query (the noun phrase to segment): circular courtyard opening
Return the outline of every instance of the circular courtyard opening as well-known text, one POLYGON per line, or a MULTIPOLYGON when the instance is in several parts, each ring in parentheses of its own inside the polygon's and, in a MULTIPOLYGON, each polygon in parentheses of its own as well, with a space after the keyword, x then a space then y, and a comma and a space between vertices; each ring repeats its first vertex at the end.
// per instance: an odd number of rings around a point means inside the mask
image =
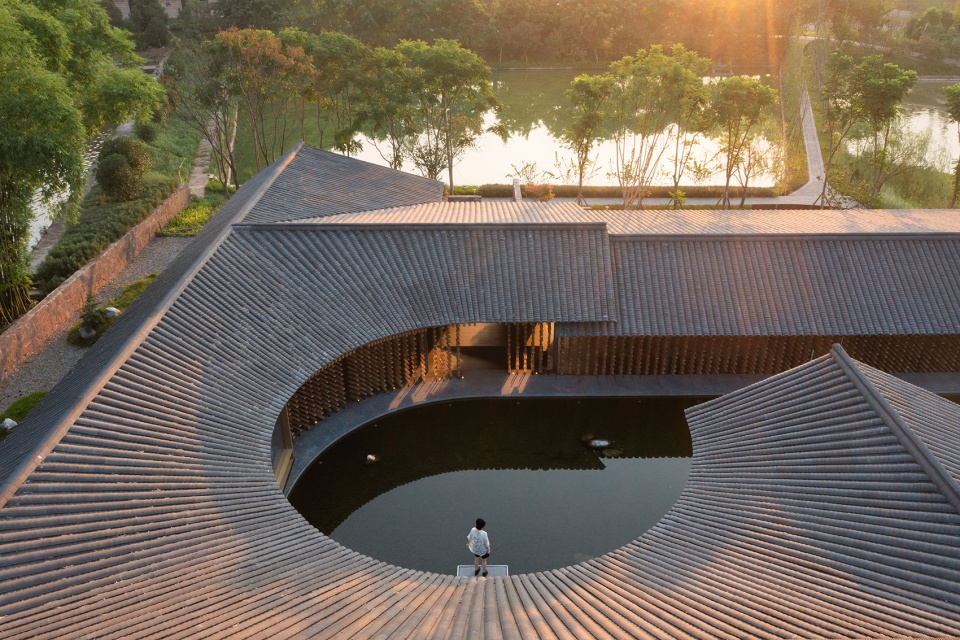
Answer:
POLYGON ((691 465, 692 445, 683 410, 709 398, 502 398, 461 400, 423 405, 384 416, 355 430, 326 449, 300 477, 290 495, 291 504, 314 526, 348 548, 399 566, 447 574, 455 572, 457 564, 472 564, 473 557, 465 548, 466 535, 477 518, 485 519, 492 547, 491 564, 508 564, 511 575, 552 569, 587 560, 626 545, 655 524, 671 508, 685 486, 691 465))

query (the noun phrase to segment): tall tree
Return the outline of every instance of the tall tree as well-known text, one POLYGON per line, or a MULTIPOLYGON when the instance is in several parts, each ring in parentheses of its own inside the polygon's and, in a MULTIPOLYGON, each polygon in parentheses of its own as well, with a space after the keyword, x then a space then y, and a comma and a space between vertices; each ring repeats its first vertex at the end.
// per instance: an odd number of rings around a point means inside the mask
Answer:
POLYGON ((23 0, 4 0, 0 5, 0 324, 11 322, 29 306, 29 276, 26 266, 27 236, 31 219, 30 198, 36 193, 46 200, 68 188, 74 200, 79 197, 82 183, 82 156, 88 137, 106 122, 121 122, 133 116, 147 119, 160 104, 163 92, 158 83, 135 68, 138 61, 127 34, 113 27, 97 0, 63 0, 54 3, 23 0))
POLYGON ((679 97, 692 92, 691 83, 700 81, 685 64, 685 49, 679 47, 667 54, 657 44, 646 50, 641 50, 632 56, 627 56, 611 64, 608 76, 611 87, 609 121, 615 144, 615 172, 622 191, 624 208, 634 206, 641 207, 646 193, 669 146, 671 126, 680 119, 684 104, 679 97))
POLYGON ((143 48, 166 46, 170 42, 171 36, 168 26, 168 20, 167 15, 159 0, 132 0, 130 10, 130 26, 139 45, 143 48))
POLYGON ((198 44, 181 46, 169 59, 165 68, 168 77, 173 79, 168 90, 172 93, 178 103, 181 116, 191 127, 200 132, 211 146, 211 154, 216 175, 222 185, 239 187, 235 147, 238 105, 228 86, 215 73, 216 66, 208 50, 198 44))
POLYGON ((864 58, 858 66, 854 84, 854 92, 861 97, 864 107, 864 119, 869 128, 869 134, 872 140, 871 164, 872 176, 868 207, 875 206, 880 190, 890 171, 895 165, 891 161, 891 144, 894 140, 895 124, 902 111, 902 102, 917 81, 917 73, 912 70, 906 70, 893 63, 885 62, 881 56, 869 56, 864 58))
POLYGON ((719 80, 714 86, 711 98, 710 111, 712 120, 718 128, 721 150, 725 156, 725 182, 721 202, 722 208, 729 209, 731 205, 730 194, 730 182, 736 168, 743 160, 742 156, 753 131, 765 113, 775 102, 776 94, 773 89, 764 85, 758 80, 745 76, 735 76, 719 80))
POLYGON ((284 43, 301 47, 307 55, 311 65, 309 96, 318 104, 317 120, 321 146, 328 132, 336 150, 349 154, 358 150, 354 138, 361 128, 363 117, 363 84, 377 77, 380 70, 373 65, 373 51, 358 40, 342 33, 332 32, 323 32, 319 34, 307 34, 296 29, 286 29, 279 34, 284 43))
POLYGON ((679 189, 680 183, 690 164, 700 136, 706 132, 708 125, 706 110, 709 99, 708 89, 702 80, 709 70, 710 60, 686 49, 681 45, 675 45, 672 52, 674 63, 667 72, 673 76, 665 85, 665 89, 671 92, 670 99, 674 106, 674 119, 670 132, 673 142, 673 150, 671 160, 672 169, 671 175, 675 194, 679 189))
MULTIPOLYGON (((947 100, 947 110, 951 121, 960 125, 960 83, 942 88, 947 100)), ((954 184, 951 197, 950 208, 955 208, 960 190, 960 159, 958 159, 954 171, 954 184)), ((960 138, 960 126, 958 126, 958 138, 960 138)))
POLYGON ((411 85, 418 104, 418 128, 422 131, 421 152, 431 158, 431 171, 435 170, 437 157, 442 157, 448 170, 450 190, 454 189, 453 170, 455 162, 484 130, 483 115, 496 106, 490 78, 490 69, 480 57, 451 40, 439 39, 430 45, 422 41, 402 41, 396 48, 406 58, 411 69, 411 85))
POLYGON ((582 193, 584 179, 592 163, 591 154, 594 143, 600 135, 604 119, 604 108, 612 89, 610 76, 592 76, 584 74, 574 78, 569 89, 565 92, 571 103, 573 115, 571 126, 562 132, 562 142, 574 152, 578 184, 577 201, 580 205, 585 203, 582 193))
POLYGON ((830 141, 819 201, 822 208, 828 206, 828 180, 835 157, 844 144, 853 128, 865 118, 864 96, 858 92, 859 84, 857 80, 858 68, 852 57, 843 54, 838 51, 833 51, 826 64, 825 78, 819 92, 823 115, 823 123, 830 135, 830 141))
POLYGON ((376 138, 386 140, 390 149, 386 154, 377 146, 378 151, 391 168, 399 169, 403 166, 405 142, 416 134, 415 123, 417 111, 411 80, 411 72, 403 55, 395 50, 375 48, 369 61, 371 69, 362 74, 362 121, 370 126, 376 138))
POLYGON ((253 140, 258 171, 273 162, 285 148, 288 136, 292 135, 295 125, 291 116, 296 100, 312 70, 309 60, 301 48, 294 46, 286 46, 272 31, 231 28, 218 34, 206 47, 213 63, 212 74, 227 87, 233 97, 239 100, 249 120, 253 140))

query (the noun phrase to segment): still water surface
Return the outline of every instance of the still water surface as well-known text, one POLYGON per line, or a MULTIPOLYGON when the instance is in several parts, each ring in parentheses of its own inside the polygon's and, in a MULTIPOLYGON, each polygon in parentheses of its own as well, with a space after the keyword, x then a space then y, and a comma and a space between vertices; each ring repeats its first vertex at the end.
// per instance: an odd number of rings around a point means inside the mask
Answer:
MULTIPOLYGON (((535 166, 538 176, 532 181, 556 184, 576 184, 576 174, 569 172, 574 155, 561 142, 562 131, 571 126, 569 104, 565 93, 574 77, 583 73, 600 74, 602 70, 544 69, 496 71, 492 76, 495 95, 502 105, 499 121, 510 132, 506 141, 494 133, 487 133, 479 137, 474 147, 468 150, 454 167, 454 182, 459 185, 501 184, 510 182, 516 170, 526 165, 535 166)), ((723 185, 724 179, 718 142, 701 136, 693 158, 713 169, 698 179, 688 176, 681 180, 682 185, 723 185)), ((609 135, 594 145, 595 171, 584 182, 588 185, 618 185, 614 170, 616 147, 609 135)), ((361 135, 362 150, 355 157, 378 164, 386 164, 381 152, 388 154, 389 145, 361 135)), ((671 185, 672 151, 667 151, 651 184, 671 185)), ((773 173, 767 173, 750 180, 752 186, 772 186, 777 181, 773 173)), ((485 124, 488 128, 497 123, 499 117, 489 112, 485 124)), ((411 173, 419 173, 412 163, 407 162, 402 169, 411 173)), ((439 179, 447 180, 446 170, 439 179)))
POLYGON ((405 567, 451 575, 457 564, 472 564, 472 556, 465 548, 465 537, 477 517, 485 518, 493 550, 490 563, 509 565, 512 574, 554 569, 596 557, 630 542, 653 525, 671 508, 685 486, 691 463, 691 440, 682 410, 707 398, 623 398, 615 399, 578 399, 475 400, 429 405, 394 414, 359 429, 331 447, 306 472, 290 496, 291 503, 317 528, 346 546, 377 559, 405 567), (584 444, 583 437, 588 434, 611 441, 623 457, 608 457, 584 444), (381 456, 381 461, 370 466, 363 463, 368 452, 381 456))

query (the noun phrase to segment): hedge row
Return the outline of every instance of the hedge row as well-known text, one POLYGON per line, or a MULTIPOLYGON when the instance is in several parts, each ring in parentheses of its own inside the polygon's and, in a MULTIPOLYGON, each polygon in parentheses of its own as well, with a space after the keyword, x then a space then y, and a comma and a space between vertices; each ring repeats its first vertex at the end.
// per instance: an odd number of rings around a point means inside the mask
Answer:
MULTIPOLYGON (((513 185, 499 184, 485 184, 478 187, 457 187, 455 190, 458 195, 474 194, 490 198, 508 198, 513 196, 513 185)), ((619 186, 583 186, 583 196, 587 198, 621 198, 623 194, 619 186)), ((723 189, 721 186, 689 186, 681 188, 687 198, 721 198, 723 189)), ((555 197, 576 198, 578 189, 577 185, 551 185, 555 197)), ((774 197, 780 194, 774 188, 749 187, 747 191, 747 197, 774 197)), ((670 193, 674 188, 663 186, 648 187, 646 197, 655 198, 671 198, 670 193)), ((741 198, 742 189, 738 187, 730 187, 730 198, 741 198)), ((521 189, 525 198, 527 195, 527 186, 523 185, 521 189)))
POLYGON ((176 179, 152 172, 145 176, 140 198, 127 202, 107 202, 99 185, 95 185, 84 198, 77 221, 66 229, 63 235, 38 268, 34 278, 34 285, 45 294, 51 292, 60 284, 143 219, 171 193, 176 189, 180 182, 176 179))
POLYGON ((154 169, 144 177, 142 193, 138 199, 127 202, 107 202, 101 189, 96 184, 81 202, 76 222, 68 226, 63 235, 34 274, 34 286, 46 295, 142 220, 188 177, 192 168, 201 134, 192 128, 174 111, 163 125, 158 127, 154 141, 148 145, 154 169))

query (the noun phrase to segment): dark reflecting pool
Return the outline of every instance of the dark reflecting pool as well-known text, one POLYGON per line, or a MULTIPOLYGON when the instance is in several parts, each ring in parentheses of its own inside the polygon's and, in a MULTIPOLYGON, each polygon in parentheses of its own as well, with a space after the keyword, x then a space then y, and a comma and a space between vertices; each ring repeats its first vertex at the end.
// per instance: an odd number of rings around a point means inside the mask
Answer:
POLYGON ((511 575, 562 567, 607 553, 629 542, 656 523, 673 504, 684 488, 690 468, 691 440, 682 410, 708 398, 596 398, 592 399, 485 399, 427 405, 394 414, 358 429, 328 449, 303 475, 290 496, 291 503, 318 529, 349 548, 395 565, 447 574, 454 573, 457 564, 472 564, 472 556, 465 548, 465 537, 478 516, 485 519, 493 550, 490 563, 509 565, 511 575), (583 440, 586 435, 611 442, 605 451, 591 448, 583 440), (380 457, 375 464, 365 464, 368 453, 380 457))

